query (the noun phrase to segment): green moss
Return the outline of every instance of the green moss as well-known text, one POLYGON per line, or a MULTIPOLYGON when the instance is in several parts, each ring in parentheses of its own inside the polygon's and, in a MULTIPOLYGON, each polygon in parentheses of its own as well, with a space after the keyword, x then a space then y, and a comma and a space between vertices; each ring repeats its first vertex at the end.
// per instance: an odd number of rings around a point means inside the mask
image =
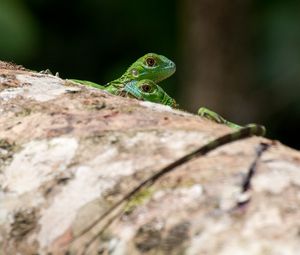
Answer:
POLYGON ((33 111, 29 108, 25 108, 23 109, 19 112, 16 113, 16 117, 24 117, 30 115, 32 112, 33 111))
POLYGON ((154 189, 152 188, 146 188, 148 189, 143 189, 131 198, 130 202, 129 200, 124 210, 124 213, 129 214, 137 207, 143 204, 151 197, 154 192, 154 189))

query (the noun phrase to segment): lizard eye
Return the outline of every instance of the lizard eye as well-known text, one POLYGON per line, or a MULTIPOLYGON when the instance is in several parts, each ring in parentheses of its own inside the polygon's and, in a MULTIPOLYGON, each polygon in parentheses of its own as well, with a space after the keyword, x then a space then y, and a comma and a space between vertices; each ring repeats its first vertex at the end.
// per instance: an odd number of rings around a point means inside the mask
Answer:
POLYGON ((143 84, 141 87, 142 91, 147 93, 151 91, 151 86, 147 84, 143 84))
POLYGON ((146 62, 148 66, 153 67, 156 63, 155 59, 151 57, 150 57, 146 59, 146 62))

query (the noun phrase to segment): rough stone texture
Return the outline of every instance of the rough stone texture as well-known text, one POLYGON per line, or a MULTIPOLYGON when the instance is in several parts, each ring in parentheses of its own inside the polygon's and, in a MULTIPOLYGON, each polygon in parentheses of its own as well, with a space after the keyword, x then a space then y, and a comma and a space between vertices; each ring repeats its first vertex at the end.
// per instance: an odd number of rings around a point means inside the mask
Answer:
POLYGON ((275 141, 254 137, 220 147, 207 155, 193 160, 175 169, 122 203, 113 210, 109 209, 140 183, 169 163, 213 139, 230 132, 229 128, 206 121, 197 116, 160 105, 110 95, 102 91, 73 84, 54 76, 27 71, 23 67, 0 63, 0 254, 171 254, 256 255, 299 254, 300 246, 299 225, 300 211, 300 153, 275 141), (269 145, 259 158, 257 153, 262 144, 269 145))

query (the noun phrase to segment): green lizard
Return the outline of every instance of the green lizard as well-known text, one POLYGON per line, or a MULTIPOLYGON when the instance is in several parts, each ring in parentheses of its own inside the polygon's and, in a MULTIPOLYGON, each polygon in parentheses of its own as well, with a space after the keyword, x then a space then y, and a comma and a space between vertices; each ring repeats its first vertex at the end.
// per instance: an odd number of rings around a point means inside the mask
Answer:
MULTIPOLYGON (((104 90, 112 94, 128 97, 133 97, 141 100, 164 104, 176 108, 178 107, 175 100, 172 98, 158 85, 154 82, 159 82, 169 77, 175 72, 176 68, 175 63, 164 56, 153 53, 148 53, 133 63, 120 78, 114 80, 104 85, 100 85, 94 82, 71 79, 78 83, 104 90)), ((198 110, 198 114, 203 117, 211 120, 220 124, 224 124, 235 129, 239 129, 243 127, 228 121, 218 114, 206 108, 203 107, 198 110)))
POLYGON ((123 89, 128 82, 133 81, 139 81, 145 79, 151 80, 155 82, 159 82, 169 77, 175 72, 176 68, 175 63, 164 56, 153 53, 148 53, 137 60, 130 66, 122 76, 104 85, 100 85, 96 83, 88 81, 78 80, 72 79, 70 80, 84 85, 90 86, 101 89, 107 91, 112 94, 119 95, 120 93, 120 89, 123 89))
POLYGON ((172 98, 158 85, 153 81, 152 80, 144 79, 145 80, 136 81, 134 80, 126 84, 124 90, 132 96, 137 99, 147 101, 158 103, 176 108, 177 106, 176 101, 172 98))

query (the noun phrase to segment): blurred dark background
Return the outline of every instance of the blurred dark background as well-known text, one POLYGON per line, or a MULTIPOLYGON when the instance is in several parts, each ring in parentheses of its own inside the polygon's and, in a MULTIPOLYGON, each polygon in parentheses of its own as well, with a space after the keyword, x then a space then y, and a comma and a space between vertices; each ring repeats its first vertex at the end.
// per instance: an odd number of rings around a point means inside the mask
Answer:
POLYGON ((59 71, 61 78, 76 78, 105 83, 121 75, 130 64, 145 53, 152 52, 162 54, 175 61, 177 68, 175 75, 160 84, 172 96, 176 99, 182 108, 195 113, 200 106, 205 106, 221 114, 228 119, 241 124, 255 122, 264 124, 267 128, 269 138, 277 139, 292 147, 300 149, 300 96, 300 1, 292 0, 243 0, 197 0, 171 0, 133 1, 109 0, 105 1, 95 0, 79 0, 69 1, 47 0, 0 0, 0 59, 21 64, 30 69, 40 70, 49 68, 53 72, 59 71))

